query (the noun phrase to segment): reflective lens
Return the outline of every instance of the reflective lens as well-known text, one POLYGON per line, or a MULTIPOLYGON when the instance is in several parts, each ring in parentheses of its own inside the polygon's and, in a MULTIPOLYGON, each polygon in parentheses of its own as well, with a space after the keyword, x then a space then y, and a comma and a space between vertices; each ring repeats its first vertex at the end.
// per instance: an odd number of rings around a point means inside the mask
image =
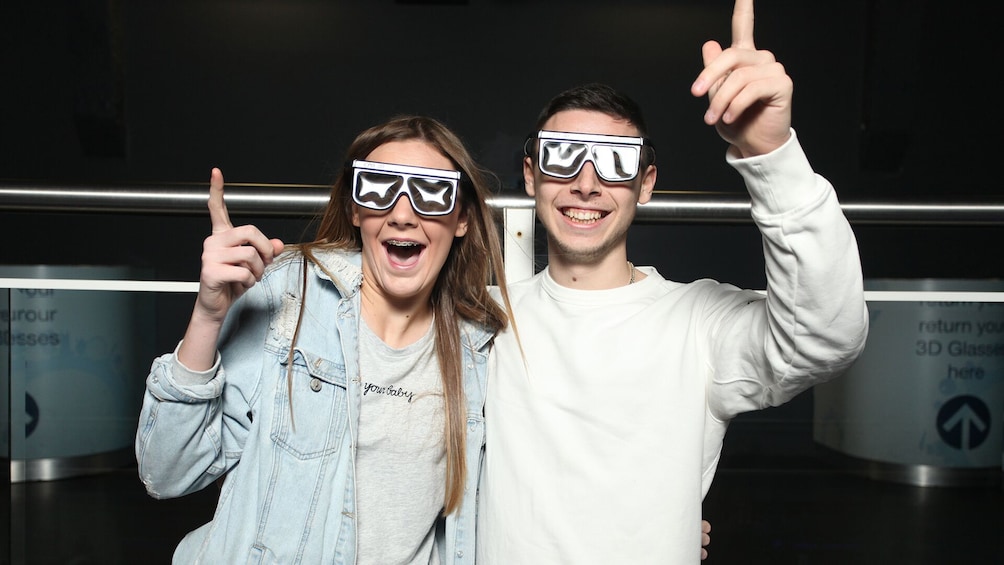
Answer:
POLYGON ((572 178, 578 175, 586 161, 591 161, 599 177, 609 182, 621 182, 628 181, 636 177, 639 171, 641 152, 644 141, 642 137, 631 137, 543 131, 538 132, 538 166, 542 173, 559 178, 572 178))
POLYGON ((402 194, 407 194, 412 207, 417 213, 430 216, 447 215, 453 211, 459 187, 460 171, 455 171, 355 160, 353 164, 353 201, 360 206, 375 210, 386 210, 392 207, 402 194))

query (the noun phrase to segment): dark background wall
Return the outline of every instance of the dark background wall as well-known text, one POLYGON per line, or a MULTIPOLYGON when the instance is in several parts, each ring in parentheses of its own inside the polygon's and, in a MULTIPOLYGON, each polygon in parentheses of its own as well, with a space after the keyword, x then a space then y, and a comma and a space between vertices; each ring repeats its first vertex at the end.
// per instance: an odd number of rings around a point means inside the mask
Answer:
MULTIPOLYGON (((723 163, 724 143, 700 120, 707 102, 690 97, 689 86, 701 69, 700 46, 707 39, 729 40, 732 3, 727 0, 480 0, 435 2, 378 0, 223 1, 219 0, 100 0, 15 2, 0 3, 4 70, 0 95, 0 178, 2 182, 64 182, 72 184, 206 183, 211 166, 221 166, 229 182, 328 184, 339 165, 347 144, 358 131, 398 113, 431 114, 457 129, 483 163, 499 175, 502 190, 518 192, 519 148, 540 107, 559 90, 584 82, 603 80, 629 93, 642 104, 659 151, 659 190, 744 191, 739 177, 723 163)), ((936 0, 842 0, 838 2, 757 1, 756 44, 775 52, 795 81, 794 125, 815 168, 833 182, 844 201, 998 200, 999 183, 991 169, 1000 144, 989 135, 1001 131, 995 108, 991 4, 936 0)), ((197 280, 201 243, 209 228, 206 216, 51 214, 0 211, 1 264, 128 264, 148 268, 161 280, 197 280)), ((999 278, 1002 230, 998 227, 857 226, 866 278, 999 278)), ((631 242, 631 258, 679 281, 707 276, 761 289, 763 282, 759 237, 751 226, 647 225, 636 227, 631 242)), ((770 440, 759 434, 749 449, 782 451, 807 438, 810 402, 808 393, 785 408, 753 417, 786 424, 770 440)), ((176 297, 159 325, 165 349, 179 336, 191 297, 176 297)), ((302 240, 306 218, 245 218, 289 241, 302 240)))
MULTIPOLYGON (((394 1, 390 0, 194 1, 53 0, 2 4, 4 86, 0 93, 0 180, 109 184, 155 182, 205 183, 211 166, 221 166, 229 182, 328 184, 347 145, 357 132, 396 113, 422 113, 439 117, 460 132, 482 162, 499 175, 503 190, 518 191, 519 147, 541 105, 562 88, 593 80, 608 82, 633 95, 645 109, 659 152, 660 190, 743 191, 739 177, 723 163, 724 144, 700 121, 706 102, 689 96, 689 85, 701 69, 700 46, 707 39, 729 40, 732 3, 727 0, 629 0, 616 2, 543 0, 394 1)), ((997 146, 988 136, 1000 120, 992 115, 991 8, 981 3, 960 8, 943 0, 852 0, 828 3, 791 0, 766 0, 756 3, 757 45, 774 51, 795 80, 794 124, 816 169, 833 181, 844 201, 995 198, 998 184, 990 171, 997 146)), ((6 262, 122 262, 151 265, 165 278, 194 279, 204 222, 189 223, 178 218, 87 218, 2 214, 6 262)), ((867 276, 994 277, 999 271, 986 250, 1000 239, 997 230, 863 228, 859 231, 867 276)), ((631 242, 639 257, 677 279, 711 276, 755 287, 762 278, 755 233, 742 227, 641 226, 631 242), (693 253, 697 241, 715 253, 693 253)), ((303 220, 266 223, 280 237, 300 239, 303 220)))

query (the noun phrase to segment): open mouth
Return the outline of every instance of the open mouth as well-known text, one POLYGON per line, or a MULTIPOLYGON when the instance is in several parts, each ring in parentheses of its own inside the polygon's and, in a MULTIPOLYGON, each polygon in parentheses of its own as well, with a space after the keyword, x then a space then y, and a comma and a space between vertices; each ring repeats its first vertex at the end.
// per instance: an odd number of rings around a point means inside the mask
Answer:
POLYGON ((588 210, 573 208, 563 208, 562 213, 565 217, 571 219, 574 223, 585 224, 589 224, 596 223, 609 213, 596 210, 588 210))
POLYGON ((417 242, 405 240, 388 240, 383 243, 388 257, 392 264, 404 267, 411 266, 417 263, 422 253, 426 246, 417 242))

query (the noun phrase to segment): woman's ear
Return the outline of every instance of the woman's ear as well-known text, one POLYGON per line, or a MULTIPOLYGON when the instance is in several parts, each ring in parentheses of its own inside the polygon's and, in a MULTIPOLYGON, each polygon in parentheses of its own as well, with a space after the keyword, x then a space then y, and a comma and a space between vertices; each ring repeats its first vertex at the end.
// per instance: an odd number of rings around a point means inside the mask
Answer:
POLYGON ((469 226, 469 218, 468 213, 465 206, 461 210, 458 216, 458 221, 457 226, 455 232, 455 237, 463 237, 467 233, 469 226))

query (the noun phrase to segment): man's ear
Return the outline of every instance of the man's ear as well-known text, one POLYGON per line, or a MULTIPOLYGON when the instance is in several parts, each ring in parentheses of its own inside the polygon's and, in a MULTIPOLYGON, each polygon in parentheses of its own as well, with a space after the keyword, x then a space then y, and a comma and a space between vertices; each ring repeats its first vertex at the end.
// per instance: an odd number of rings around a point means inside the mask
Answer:
POLYGON ((534 170, 533 162, 529 156, 525 156, 523 163, 523 173, 526 193, 531 197, 535 196, 534 170))
POLYGON ((656 182, 657 174, 657 169, 655 165, 649 165, 646 169, 642 177, 641 188, 638 198, 638 203, 643 204, 649 202, 652 196, 656 182))

